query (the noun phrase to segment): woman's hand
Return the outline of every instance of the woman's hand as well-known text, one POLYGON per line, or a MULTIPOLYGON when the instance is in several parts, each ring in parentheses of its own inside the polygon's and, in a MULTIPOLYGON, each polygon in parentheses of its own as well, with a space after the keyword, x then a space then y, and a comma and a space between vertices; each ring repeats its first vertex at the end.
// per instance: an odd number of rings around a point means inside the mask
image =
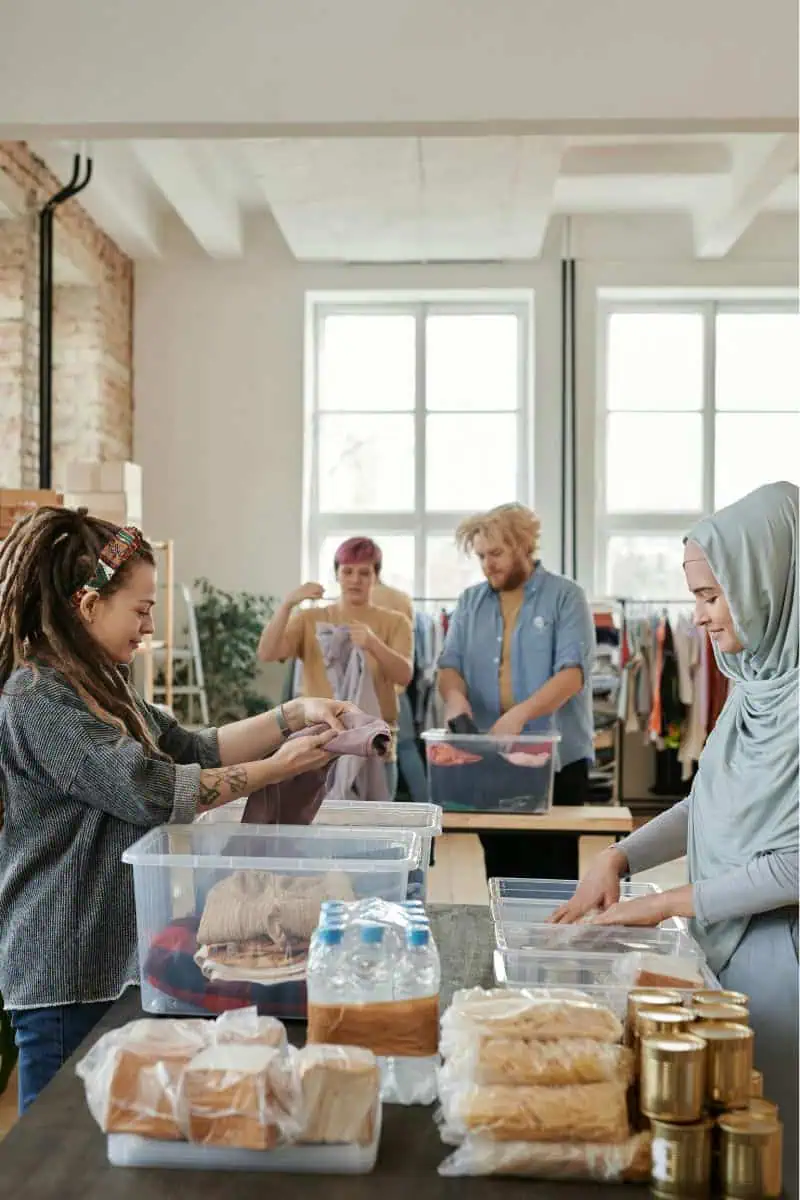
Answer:
POLYGON ((626 872, 628 865, 623 853, 614 847, 600 854, 586 875, 580 882, 572 898, 556 910, 549 919, 551 923, 574 923, 593 910, 606 910, 618 904, 620 893, 620 876, 626 872))
POLYGON ((341 732, 344 728, 342 717, 349 713, 357 713, 361 711, 352 703, 323 698, 303 698, 297 701, 298 709, 298 715, 297 728, 302 729, 313 725, 322 724, 326 725, 335 732, 341 732))
POLYGON ((329 764, 333 756, 323 748, 335 737, 335 732, 329 729, 322 733, 295 737, 285 742, 269 759, 270 764, 277 769, 277 781, 286 780, 309 771, 320 770, 329 764))
POLYGON ((285 603, 293 607, 307 600, 317 601, 322 599, 324 595, 324 589, 322 585, 316 582, 307 582, 302 585, 288 594, 285 603))
POLYGON ((366 624, 359 622, 354 622, 348 626, 348 631, 352 642, 355 646, 368 651, 372 649, 377 638, 375 634, 366 624))
POLYGON ((655 893, 613 904, 595 917, 591 923, 597 925, 656 927, 670 916, 669 905, 666 899, 668 893, 655 893))

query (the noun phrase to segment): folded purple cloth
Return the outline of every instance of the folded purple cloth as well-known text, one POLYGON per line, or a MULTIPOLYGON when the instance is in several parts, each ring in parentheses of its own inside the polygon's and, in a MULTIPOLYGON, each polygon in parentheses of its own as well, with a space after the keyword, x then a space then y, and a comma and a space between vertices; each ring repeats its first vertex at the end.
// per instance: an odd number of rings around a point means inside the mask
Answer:
MULTIPOLYGON (((327 793, 334 762, 318 770, 305 772, 289 780, 260 789, 248 798, 242 818, 242 823, 273 824, 311 824, 327 793)), ((325 748, 334 758, 349 755, 363 758, 384 757, 391 744, 391 731, 386 722, 359 712, 345 714, 342 719, 344 730, 333 738, 325 748)), ((292 735, 290 739, 322 733, 327 726, 316 725, 292 735)))

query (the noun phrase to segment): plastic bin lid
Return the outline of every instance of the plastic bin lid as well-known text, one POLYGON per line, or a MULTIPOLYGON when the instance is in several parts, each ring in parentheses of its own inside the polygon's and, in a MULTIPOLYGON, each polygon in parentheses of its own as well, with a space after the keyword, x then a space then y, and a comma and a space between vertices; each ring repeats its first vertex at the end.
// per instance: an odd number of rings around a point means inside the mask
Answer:
POLYGON ((315 818, 314 824, 329 827, 351 826, 384 828, 413 829, 424 834, 437 835, 442 833, 442 808, 434 804, 401 802, 388 803, 364 801, 342 802, 324 800, 315 818))
POLYGON ((278 873, 290 871, 323 873, 335 869, 351 873, 373 873, 405 868, 414 870, 420 862, 422 843, 419 834, 411 830, 364 830, 332 826, 276 826, 200 824, 166 825, 150 831, 122 854, 122 861, 137 866, 248 869, 266 870, 278 873), (188 848, 172 849, 183 842, 188 848), (264 852, 257 852, 260 841, 264 852))
POLYGON ((561 734, 555 730, 547 733, 531 734, 520 734, 513 737, 497 737, 488 733, 468 734, 455 734, 446 729, 424 730, 421 736, 425 742, 449 742, 460 745, 465 744, 477 746, 479 744, 490 744, 506 748, 513 746, 519 746, 534 747, 561 742, 561 734))

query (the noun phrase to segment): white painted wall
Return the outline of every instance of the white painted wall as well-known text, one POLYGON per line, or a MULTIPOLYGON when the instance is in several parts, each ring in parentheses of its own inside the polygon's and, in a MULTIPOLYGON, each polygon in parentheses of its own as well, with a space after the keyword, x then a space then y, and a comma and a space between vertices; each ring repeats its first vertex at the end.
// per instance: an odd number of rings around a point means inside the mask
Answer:
MULTIPOLYGON (((515 288, 535 289, 536 322, 534 499, 543 519, 543 557, 558 568, 560 557, 560 275, 558 230, 554 230, 542 262, 487 266, 397 266, 353 267, 302 265, 293 260, 274 226, 261 219, 249 229, 244 259, 224 264, 206 258, 177 221, 171 226, 163 261, 137 265, 135 345, 135 452, 145 471, 145 519, 153 537, 175 537, 178 577, 189 581, 204 573, 220 586, 283 593, 298 581, 301 570, 304 400, 304 307, 306 291, 515 288)), ((586 218, 574 222, 572 244, 578 263, 578 498, 580 579, 592 587, 595 408, 597 404, 595 298, 600 287, 783 287, 797 285, 796 223, 776 217, 757 222, 724 262, 692 262, 688 235, 681 222, 586 218)))
POLYGON ((0 8, 0 136, 27 136, 38 127, 80 128, 83 137, 150 127, 156 136, 192 127, 225 132, 395 123, 419 128, 429 124, 525 120, 544 126, 553 121, 728 123, 743 130, 749 121, 793 122, 797 115, 797 6, 795 0, 677 0, 668 4, 639 0, 458 0, 335 0, 238 0, 228 5, 199 0, 122 0, 99 6, 96 0, 7 0, 0 8))

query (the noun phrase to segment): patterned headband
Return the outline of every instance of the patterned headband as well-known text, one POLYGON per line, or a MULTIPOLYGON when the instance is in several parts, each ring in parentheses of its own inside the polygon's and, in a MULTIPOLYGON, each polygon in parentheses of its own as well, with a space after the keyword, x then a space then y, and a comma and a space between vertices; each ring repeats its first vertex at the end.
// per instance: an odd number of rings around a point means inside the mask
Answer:
POLYGON ((73 594, 73 604, 78 607, 84 595, 91 591, 99 592, 108 585, 120 568, 139 551, 143 543, 142 531, 133 526, 127 526, 120 529, 116 535, 104 547, 98 559, 95 571, 91 579, 73 594))

